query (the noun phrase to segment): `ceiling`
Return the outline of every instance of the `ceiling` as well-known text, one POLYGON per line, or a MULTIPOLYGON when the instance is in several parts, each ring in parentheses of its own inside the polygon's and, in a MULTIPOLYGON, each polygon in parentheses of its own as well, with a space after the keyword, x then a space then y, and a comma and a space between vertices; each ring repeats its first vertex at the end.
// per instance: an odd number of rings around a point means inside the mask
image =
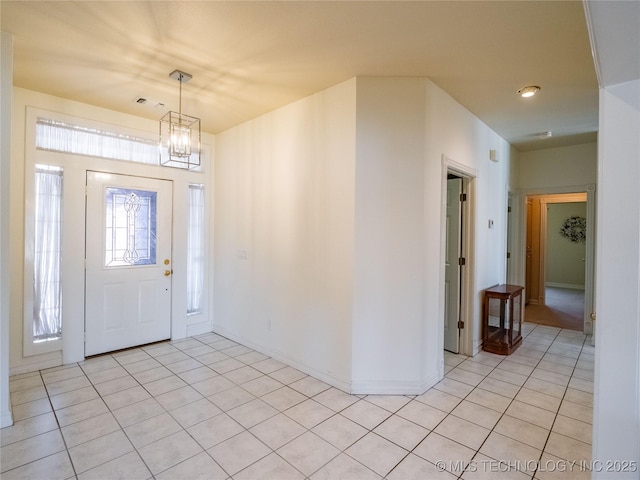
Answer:
POLYGON ((598 86, 582 1, 257 1, 79 1, 0 1, 2 30, 14 34, 14 85, 156 120, 169 110, 178 110, 179 83, 168 76, 176 68, 192 74, 194 79, 183 85, 182 111, 201 118, 203 130, 214 134, 356 76, 426 76, 521 151, 595 141, 598 122, 598 86), (530 100, 517 97, 516 90, 527 85, 541 85, 541 92, 530 100), (536 140, 535 133, 553 131, 550 139, 536 140), (147 99, 145 105, 135 102, 140 97, 147 99))

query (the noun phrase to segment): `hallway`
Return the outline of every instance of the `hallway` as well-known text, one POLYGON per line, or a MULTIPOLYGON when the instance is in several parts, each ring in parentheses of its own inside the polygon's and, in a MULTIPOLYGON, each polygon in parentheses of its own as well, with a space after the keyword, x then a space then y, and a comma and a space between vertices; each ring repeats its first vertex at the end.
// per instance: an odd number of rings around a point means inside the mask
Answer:
POLYGON ((537 324, 579 331, 583 331, 584 327, 584 310, 585 294, 584 290, 550 287, 546 287, 545 292, 545 305, 538 305, 530 304, 525 307, 525 321, 537 324))

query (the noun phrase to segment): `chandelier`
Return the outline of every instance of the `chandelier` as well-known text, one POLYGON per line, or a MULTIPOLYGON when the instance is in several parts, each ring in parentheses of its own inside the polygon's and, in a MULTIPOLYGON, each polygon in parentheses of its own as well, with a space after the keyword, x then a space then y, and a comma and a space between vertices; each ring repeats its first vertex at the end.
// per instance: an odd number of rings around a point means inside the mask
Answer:
POLYGON ((201 119, 181 113, 182 98, 182 84, 190 81, 193 75, 175 69, 169 76, 180 82, 179 101, 179 112, 170 111, 160 119, 160 165, 165 166, 187 169, 195 168, 200 166, 201 135, 200 120, 201 119))

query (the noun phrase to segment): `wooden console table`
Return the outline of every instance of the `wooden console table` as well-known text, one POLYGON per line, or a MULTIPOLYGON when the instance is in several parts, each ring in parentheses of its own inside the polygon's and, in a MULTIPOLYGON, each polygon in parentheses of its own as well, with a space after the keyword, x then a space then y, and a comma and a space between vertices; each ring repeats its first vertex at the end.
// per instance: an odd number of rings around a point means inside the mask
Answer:
POLYGON ((483 349, 489 352, 504 355, 509 355, 518 348, 522 341, 522 323, 524 303, 522 297, 524 287, 515 285, 503 284, 486 289, 484 293, 483 324, 483 349))

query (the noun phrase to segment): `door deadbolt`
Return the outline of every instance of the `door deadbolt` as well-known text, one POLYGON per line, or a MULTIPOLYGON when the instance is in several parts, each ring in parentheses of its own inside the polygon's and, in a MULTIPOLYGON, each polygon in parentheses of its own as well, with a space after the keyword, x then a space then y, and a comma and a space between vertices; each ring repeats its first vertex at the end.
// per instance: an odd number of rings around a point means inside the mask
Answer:
POLYGON ((165 259, 164 262, 165 265, 169 265, 170 264, 170 260, 169 259, 165 259))

